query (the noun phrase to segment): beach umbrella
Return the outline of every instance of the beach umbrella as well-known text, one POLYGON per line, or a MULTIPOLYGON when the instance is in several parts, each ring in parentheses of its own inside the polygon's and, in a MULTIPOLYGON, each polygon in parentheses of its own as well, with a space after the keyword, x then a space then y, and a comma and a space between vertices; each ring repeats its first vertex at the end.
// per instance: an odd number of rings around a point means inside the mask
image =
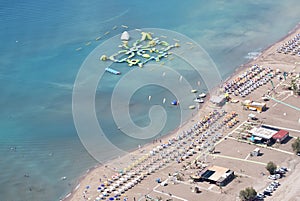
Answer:
POLYGON ((115 198, 114 197, 110 197, 109 200, 115 200, 115 198))

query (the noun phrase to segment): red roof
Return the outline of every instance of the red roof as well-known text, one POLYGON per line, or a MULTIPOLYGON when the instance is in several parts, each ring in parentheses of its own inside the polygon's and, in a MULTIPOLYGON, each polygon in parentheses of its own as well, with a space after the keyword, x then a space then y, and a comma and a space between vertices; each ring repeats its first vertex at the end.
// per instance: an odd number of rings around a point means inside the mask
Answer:
POLYGON ((288 136, 289 132, 284 130, 279 130, 277 133, 272 136, 274 139, 281 139, 285 137, 286 137, 287 134, 288 136))

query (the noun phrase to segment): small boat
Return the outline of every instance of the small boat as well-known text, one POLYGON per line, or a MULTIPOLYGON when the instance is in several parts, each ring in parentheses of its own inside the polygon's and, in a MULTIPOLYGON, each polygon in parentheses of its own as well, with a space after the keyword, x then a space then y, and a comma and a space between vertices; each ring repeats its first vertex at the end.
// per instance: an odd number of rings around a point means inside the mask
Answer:
POLYGON ((204 93, 202 93, 200 94, 199 95, 200 98, 205 98, 206 96, 206 94, 204 93))
POLYGON ((97 41, 101 39, 101 36, 100 36, 95 39, 97 41))
POLYGON ((197 93, 197 90, 196 89, 192 89, 191 92, 192 93, 197 93))
POLYGON ((122 73, 118 71, 108 67, 104 69, 106 70, 104 71, 106 71, 113 74, 118 75, 119 75, 122 73))
POLYGON ((82 50, 82 47, 80 47, 75 50, 78 51, 82 50))
POLYGON ((197 107, 195 105, 191 105, 190 104, 189 109, 195 109, 197 107))
POLYGON ((85 44, 87 46, 88 46, 92 43, 90 41, 85 44))
POLYGON ((180 103, 176 100, 173 100, 171 103, 171 105, 178 105, 180 103))
POLYGON ((117 28, 117 26, 115 26, 111 29, 116 30, 117 28))
POLYGON ((238 103, 240 101, 236 99, 232 99, 231 102, 232 103, 238 103))
POLYGON ((108 31, 103 34, 106 35, 107 35, 111 32, 109 31, 108 31))
POLYGON ((121 25, 122 27, 127 29, 128 27, 129 26, 123 25, 121 25))
POLYGON ((200 98, 196 98, 195 100, 194 98, 194 102, 200 103, 204 103, 204 100, 200 98))

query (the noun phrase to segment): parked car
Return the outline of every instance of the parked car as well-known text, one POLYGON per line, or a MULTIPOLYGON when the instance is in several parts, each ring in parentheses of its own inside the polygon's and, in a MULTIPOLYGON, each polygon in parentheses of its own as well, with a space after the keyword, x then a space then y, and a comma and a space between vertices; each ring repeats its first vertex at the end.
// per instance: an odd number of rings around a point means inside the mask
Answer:
POLYGON ((266 197, 263 193, 259 193, 258 195, 257 193, 257 198, 262 199, 266 197))
POLYGON ((267 190, 264 190, 263 194, 266 195, 271 196, 271 193, 273 193, 267 190))
POLYGON ((259 196, 257 195, 254 200, 256 201, 260 201, 264 200, 264 197, 259 196))
POLYGON ((289 170, 285 167, 281 167, 280 170, 282 170, 286 172, 289 170))
POLYGON ((277 179, 275 175, 272 175, 268 176, 268 179, 275 180, 277 179))
POLYGON ((275 174, 275 178, 278 179, 282 178, 281 177, 281 174, 275 174))
POLYGON ((274 171, 276 172, 274 173, 279 174, 285 174, 286 172, 282 169, 278 169, 274 171))
POLYGON ((266 191, 270 191, 271 193, 275 190, 273 188, 268 186, 265 190, 266 191))
POLYGON ((272 185, 276 187, 280 186, 279 185, 279 182, 278 181, 274 181, 271 183, 269 184, 272 185))
POLYGON ((274 191, 277 189, 273 186, 269 185, 266 189, 267 189, 273 192, 274 191))
POLYGON ((275 191, 276 189, 278 186, 275 184, 269 184, 269 186, 267 187, 273 188, 275 191))

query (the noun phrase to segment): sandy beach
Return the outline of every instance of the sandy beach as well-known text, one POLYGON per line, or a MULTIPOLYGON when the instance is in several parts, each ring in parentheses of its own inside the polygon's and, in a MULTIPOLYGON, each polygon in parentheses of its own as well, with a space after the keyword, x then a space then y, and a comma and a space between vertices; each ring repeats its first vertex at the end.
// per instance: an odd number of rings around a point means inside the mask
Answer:
MULTIPOLYGON (((221 108, 216 106, 209 102, 209 96, 200 110, 195 110, 195 115, 181 127, 164 137, 133 151, 126 155, 112 160, 91 169, 79 179, 78 184, 75 189, 62 200, 67 201, 75 201, 96 200, 102 192, 99 188, 102 183, 106 186, 114 184, 125 175, 118 175, 120 170, 125 170, 123 174, 141 171, 137 175, 129 178, 127 182, 125 180, 123 186, 136 178, 136 183, 118 196, 121 200, 151 200, 151 198, 165 200, 188 200, 193 201, 200 200, 238 200, 239 191, 249 186, 253 186, 257 191, 261 192, 269 182, 265 165, 269 161, 273 161, 279 166, 286 166, 289 170, 285 177, 279 180, 281 184, 273 194, 264 200, 284 200, 291 201, 300 200, 299 194, 300 190, 300 157, 292 153, 291 145, 292 139, 285 144, 275 146, 271 148, 267 147, 260 147, 264 155, 258 158, 249 158, 248 153, 254 149, 256 145, 240 142, 236 131, 247 123, 249 111, 244 111, 240 103, 227 103, 221 108), (200 133, 193 136, 185 136, 180 140, 173 140, 181 134, 194 128, 196 124, 210 113, 211 123, 206 131, 216 131, 205 139, 214 143, 214 147, 218 154, 209 153, 209 147, 198 150, 180 163, 176 162, 177 150, 176 144, 180 142, 184 146, 199 139, 200 133), (201 164, 216 165, 227 167, 235 171, 237 178, 223 188, 203 182, 196 183, 190 181, 190 176, 198 169, 192 166, 195 161, 201 162, 201 164), (223 109, 227 114, 237 113, 237 117, 231 117, 232 122, 237 118, 233 126, 220 126, 226 116, 222 113, 223 109), (182 179, 174 182, 171 175, 178 172, 182 174, 182 179), (168 181, 168 185, 163 186, 155 182, 157 178, 168 181), (162 145, 170 143, 168 147, 157 150, 157 154, 149 154, 162 145), (199 186, 201 193, 197 194, 191 191, 195 186, 199 186), (152 167, 154 171, 146 175, 145 171, 152 167), (143 170, 142 167, 153 163, 143 170), (174 156, 174 161, 169 159, 174 156), (213 113, 214 109, 218 112, 213 113)), ((267 48, 256 58, 237 69, 225 82, 232 80, 253 65, 268 67, 274 72, 278 69, 282 72, 300 72, 300 56, 280 53, 276 50, 284 43, 288 41, 300 32, 300 23, 295 28, 279 41, 267 48)), ((256 114, 260 122, 269 125, 275 125, 279 127, 288 128, 292 137, 300 137, 300 125, 297 121, 300 117, 300 112, 285 105, 279 104, 273 100, 267 101, 268 111, 256 114)), ((229 96, 233 99, 237 99, 241 102, 248 99, 261 101, 261 96, 269 90, 274 97, 300 108, 299 98, 292 93, 283 91, 283 81, 273 77, 273 81, 276 90, 271 90, 271 84, 263 85, 244 97, 229 96)), ((109 200, 114 194, 110 192, 103 200, 109 200)), ((121 188, 121 184, 114 187, 115 191, 121 188)))

